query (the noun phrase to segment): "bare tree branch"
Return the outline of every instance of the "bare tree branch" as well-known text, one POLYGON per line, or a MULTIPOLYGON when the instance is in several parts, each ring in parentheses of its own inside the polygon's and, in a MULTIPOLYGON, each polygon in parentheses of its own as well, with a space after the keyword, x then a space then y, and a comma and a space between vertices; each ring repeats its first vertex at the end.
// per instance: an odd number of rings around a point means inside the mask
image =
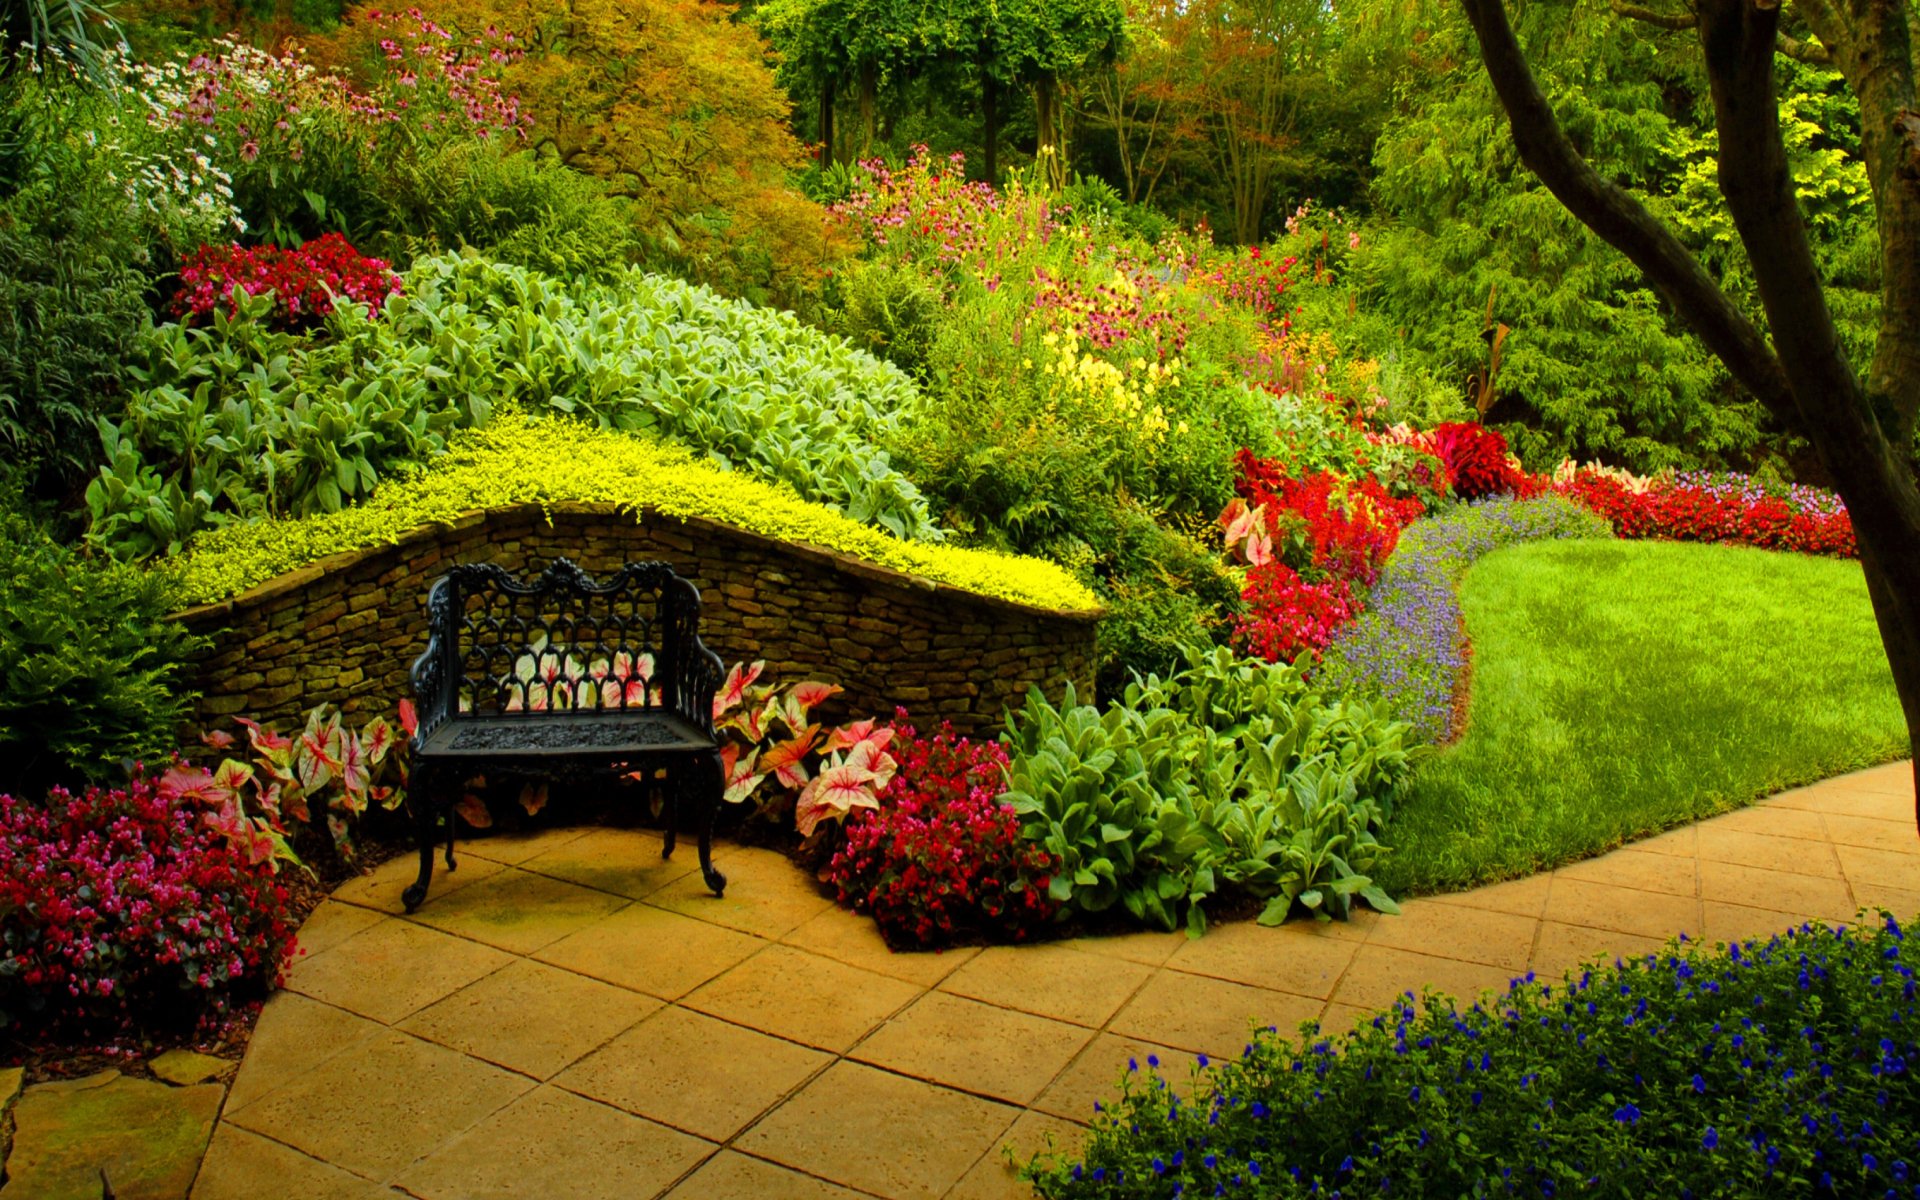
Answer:
POLYGON ((1476 32, 1491 80, 1507 114, 1521 158, 1573 215, 1634 262, 1675 310, 1689 320, 1707 345, 1771 412, 1789 426, 1797 423, 1797 410, 1781 365, 1755 326, 1739 311, 1680 241, 1627 192, 1599 175, 1567 139, 1532 74, 1508 20, 1503 0, 1460 0, 1476 32))

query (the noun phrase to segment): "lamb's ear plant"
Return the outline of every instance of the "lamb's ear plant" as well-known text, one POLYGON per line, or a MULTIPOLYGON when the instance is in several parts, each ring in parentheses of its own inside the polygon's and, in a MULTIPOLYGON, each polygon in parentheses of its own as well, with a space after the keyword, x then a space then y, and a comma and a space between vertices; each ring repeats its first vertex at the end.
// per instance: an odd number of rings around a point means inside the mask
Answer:
POLYGON ((1098 913, 1120 904, 1135 920, 1159 928, 1204 931, 1206 902, 1223 892, 1267 900, 1259 920, 1275 925, 1299 908, 1321 918, 1348 916, 1357 897, 1388 913, 1397 907, 1365 872, 1387 851, 1376 838, 1392 794, 1411 761, 1404 724, 1378 718, 1367 706, 1322 697, 1293 667, 1241 660, 1225 649, 1193 653, 1187 669, 1168 679, 1140 678, 1104 710, 1080 703, 1071 685, 1057 709, 1035 688, 1007 722, 1007 800, 1021 818, 1023 833, 1063 864, 1049 885, 1063 912, 1098 913))

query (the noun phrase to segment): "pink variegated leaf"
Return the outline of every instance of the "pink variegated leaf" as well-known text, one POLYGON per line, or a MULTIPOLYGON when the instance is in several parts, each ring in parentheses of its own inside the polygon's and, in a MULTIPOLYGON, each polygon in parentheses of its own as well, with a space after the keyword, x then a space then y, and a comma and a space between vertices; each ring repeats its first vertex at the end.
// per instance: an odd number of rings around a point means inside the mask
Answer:
POLYGON ((278 791, 278 807, 284 815, 303 825, 311 822, 311 815, 305 794, 296 784, 278 791))
POLYGON ((369 794, 372 801, 379 804, 384 810, 391 811, 396 808, 404 799, 404 791, 400 788, 391 786, 377 785, 371 789, 369 794))
POLYGON ((336 772, 343 791, 342 804, 351 814, 358 815, 364 810, 371 779, 364 748, 359 738, 347 733, 340 741, 340 756, 336 772))
POLYGON ((724 800, 729 803, 740 803, 752 794, 764 777, 764 773, 757 773, 755 769, 758 751, 753 751, 740 758, 737 746, 728 745, 722 749, 722 763, 725 774, 724 800))
POLYGON ((546 807, 548 799, 548 785, 543 782, 537 784, 531 783, 523 785, 519 799, 522 807, 528 816, 536 815, 546 807))
POLYGON ((882 749, 893 732, 890 727, 881 730, 872 737, 857 744, 848 751, 845 760, 847 764, 867 771, 873 776, 872 783, 875 791, 884 788, 897 770, 897 762, 882 749))
POLYGON ((398 705, 398 720, 402 729, 409 738, 418 734, 418 719, 417 712, 414 702, 410 699, 402 699, 398 705))
POLYGON ((849 761, 826 766, 804 789, 796 804, 796 827, 803 837, 811 836, 822 819, 842 819, 855 807, 877 807, 873 784, 875 774, 865 767, 849 761))
POLYGON ((362 730, 360 736, 369 768, 378 767, 398 742, 392 725, 383 717, 375 716, 362 730))
POLYGON ((219 730, 207 730, 199 733, 199 740, 208 747, 217 750, 225 750, 231 748, 237 741, 231 733, 219 730))
POLYGON ((748 689, 759 677, 764 669, 764 661, 757 661, 749 665, 736 663, 731 669, 722 686, 714 697, 712 715, 716 722, 746 699, 748 689))
POLYGON ((247 718, 236 718, 236 722, 248 730, 249 741, 256 753, 278 765, 285 766, 291 763, 295 749, 293 739, 247 718))
POLYGON ((213 773, 213 786, 223 792, 237 795, 242 788, 254 782, 255 778, 254 768, 245 763, 230 758, 224 760, 213 773))
POLYGON ((808 715, 814 707, 834 695, 841 693, 844 689, 840 686, 813 681, 807 681, 793 685, 786 693, 781 714, 790 729, 797 731, 808 724, 808 715))
POLYGON ((471 827, 478 829, 489 828, 493 822, 484 799, 471 792, 464 794, 455 807, 456 814, 471 827))
POLYGON ((327 825, 333 839, 336 851, 343 859, 353 859, 353 849, 350 823, 343 816, 330 813, 327 818, 327 825))
POLYGON ((762 772, 771 772, 782 786, 792 790, 802 787, 810 778, 803 762, 812 751, 821 734, 818 726, 808 725, 798 736, 767 749, 760 757, 758 765, 762 772))
POLYGON ((872 717, 848 723, 829 732, 827 739, 822 748, 822 753, 831 753, 847 749, 865 740, 873 734, 876 722, 872 717))
POLYGON ((156 783, 156 790, 161 797, 171 803, 185 803, 205 807, 215 807, 231 793, 217 784, 213 774, 202 768, 183 763, 177 763, 164 773, 156 783))

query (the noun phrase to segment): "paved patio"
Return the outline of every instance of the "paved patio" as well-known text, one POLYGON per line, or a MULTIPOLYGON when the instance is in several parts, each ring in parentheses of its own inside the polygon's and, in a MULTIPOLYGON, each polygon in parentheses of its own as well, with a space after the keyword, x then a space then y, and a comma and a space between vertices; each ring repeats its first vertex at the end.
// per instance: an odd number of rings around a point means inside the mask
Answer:
POLYGON ((1157 1054, 1182 1077, 1194 1054, 1237 1055, 1252 1021, 1289 1028, 1308 1017, 1342 1029, 1423 984, 1467 996, 1529 970, 1557 973, 1589 956, 1642 952, 1681 930, 1708 942, 1760 935, 1806 919, 1846 920, 1862 905, 1920 914, 1920 845, 1912 826, 1911 767, 1903 763, 1835 779, 1548 874, 1407 905, 1401 918, 1366 917, 1348 925, 1220 926, 1198 940, 1158 934, 935 954, 892 955, 865 918, 837 909, 798 868, 773 852, 732 848, 718 857, 730 881, 725 900, 704 893, 689 850, 662 864, 654 834, 586 827, 473 842, 415 917, 398 916, 398 891, 414 869, 410 855, 340 889, 301 931, 309 953, 265 1010, 192 1194, 198 1199, 527 1196, 690 1199, 875 1197, 971 1199, 1026 1196, 1000 1151, 1072 1143, 1130 1058, 1157 1054))

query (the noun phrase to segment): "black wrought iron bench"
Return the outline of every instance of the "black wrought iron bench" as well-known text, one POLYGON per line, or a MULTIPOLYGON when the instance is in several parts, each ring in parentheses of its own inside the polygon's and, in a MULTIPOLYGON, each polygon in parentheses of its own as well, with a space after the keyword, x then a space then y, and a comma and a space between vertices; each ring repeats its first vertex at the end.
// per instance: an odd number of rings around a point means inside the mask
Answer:
POLYGON ((665 854, 673 853, 679 802, 689 797, 698 803, 699 860, 704 882, 718 896, 726 881, 711 865, 711 836, 725 786, 711 705, 724 674, 721 661, 698 637, 699 592, 663 562, 629 563, 601 582, 562 557, 534 579, 520 579, 495 564, 459 564, 433 584, 427 602, 429 642, 410 670, 420 716, 412 742, 411 797, 419 840, 420 872, 401 897, 409 913, 425 901, 440 824, 444 819, 447 869, 454 869, 455 804, 467 780, 477 775, 568 781, 599 773, 664 775, 667 808, 665 854))

